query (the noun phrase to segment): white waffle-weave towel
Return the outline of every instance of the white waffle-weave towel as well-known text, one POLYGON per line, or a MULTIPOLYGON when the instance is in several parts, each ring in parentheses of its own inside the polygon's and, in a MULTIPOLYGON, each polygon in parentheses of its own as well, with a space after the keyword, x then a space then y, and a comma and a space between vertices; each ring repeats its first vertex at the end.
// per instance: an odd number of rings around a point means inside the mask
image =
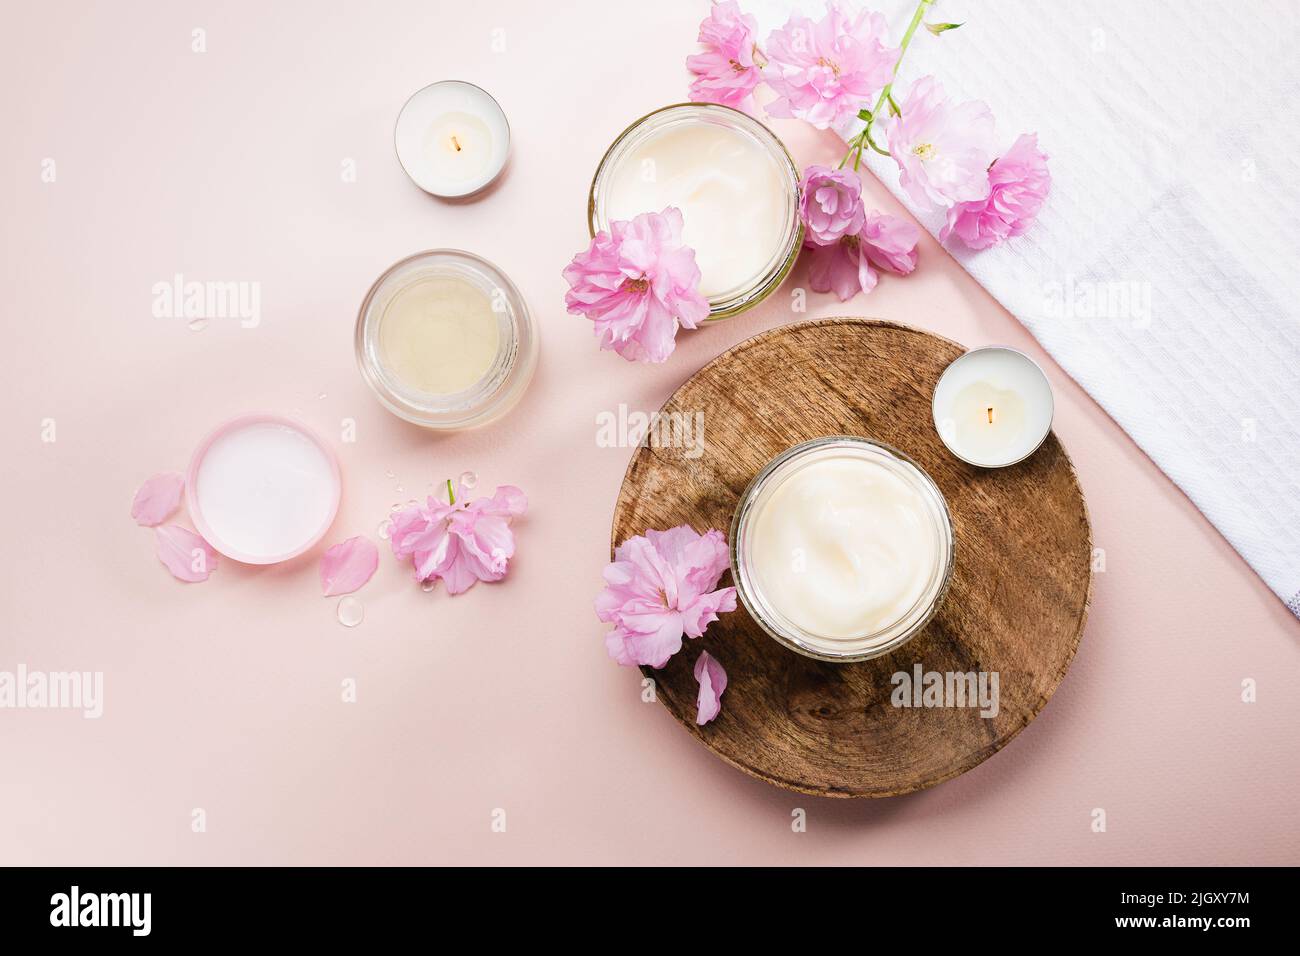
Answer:
MULTIPOLYGON (((1300 5, 1287 0, 1143 2, 1124 0, 941 0, 930 7, 926 21, 964 24, 937 37, 920 29, 900 67, 896 91, 905 95, 912 80, 933 73, 953 99, 982 99, 992 107, 1003 149, 1021 132, 1035 132, 1050 161, 1053 191, 1037 223, 1024 236, 974 254, 952 239, 949 248, 970 274, 1013 314, 1186 494, 1289 608, 1300 617, 1300 266, 1300 5)), ((796 9, 818 18, 825 7, 820 0, 741 0, 741 8, 759 18, 761 41, 796 9)), ((943 218, 916 208, 900 190, 893 160, 867 152, 866 165, 937 235, 943 218)), ((876 0, 866 5, 886 15, 896 44, 915 9, 915 0, 876 0)))

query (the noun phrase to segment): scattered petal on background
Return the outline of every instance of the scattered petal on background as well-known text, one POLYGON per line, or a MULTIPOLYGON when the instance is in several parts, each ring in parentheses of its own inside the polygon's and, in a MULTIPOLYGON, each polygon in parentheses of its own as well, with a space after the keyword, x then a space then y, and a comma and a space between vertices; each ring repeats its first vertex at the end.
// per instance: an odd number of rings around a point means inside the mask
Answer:
POLYGON ((331 547, 322 555, 320 566, 320 577, 323 594, 328 597, 350 593, 359 589, 370 580, 378 566, 378 547, 364 536, 355 536, 331 547))
POLYGON ((703 651, 694 666, 694 675, 700 686, 697 699, 697 724, 703 725, 711 721, 720 713, 721 705, 720 698, 726 688, 728 680, 726 672, 722 665, 706 651, 703 651))
POLYGON ((132 503, 131 516, 140 526, 153 527, 167 519, 178 507, 184 488, 184 476, 175 472, 162 472, 148 479, 137 491, 132 503))
POLYGON ((205 581, 217 565, 217 553, 203 538, 188 529, 175 525, 155 527, 157 557, 177 579, 191 583, 205 581))

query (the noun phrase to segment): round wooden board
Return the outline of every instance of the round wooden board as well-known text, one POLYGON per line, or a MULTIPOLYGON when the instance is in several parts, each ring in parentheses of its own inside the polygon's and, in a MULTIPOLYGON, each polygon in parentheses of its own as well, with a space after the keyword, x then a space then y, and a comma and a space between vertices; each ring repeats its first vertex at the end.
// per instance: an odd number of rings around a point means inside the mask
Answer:
POLYGON ((704 415, 704 453, 692 459, 686 449, 647 444, 635 450, 615 508, 612 542, 681 524, 728 533, 734 510, 750 479, 774 456, 794 443, 829 434, 860 435, 885 442, 906 452, 933 477, 948 501, 956 537, 956 563, 948 594, 927 628, 895 652, 855 665, 818 662, 789 651, 761 631, 742 607, 722 617, 660 670, 642 669, 656 681, 658 698, 686 729, 727 762, 760 779, 803 793, 845 797, 888 797, 927 788, 970 769, 1000 749, 1038 714, 1061 681, 1078 647, 1091 595, 1091 533, 1084 500, 1070 460, 1053 433, 1030 459, 1005 469, 983 470, 957 460, 943 446, 931 422, 931 395, 942 370, 965 349, 951 341, 910 327, 876 320, 838 318, 796 324, 755 336, 716 358, 679 388, 662 411, 704 415), (998 672, 999 703, 997 716, 982 718, 979 708, 893 706, 894 674, 919 666, 926 672, 998 672), (722 661, 730 677, 720 716, 703 728, 695 724, 697 688, 692 666, 703 648, 722 661))

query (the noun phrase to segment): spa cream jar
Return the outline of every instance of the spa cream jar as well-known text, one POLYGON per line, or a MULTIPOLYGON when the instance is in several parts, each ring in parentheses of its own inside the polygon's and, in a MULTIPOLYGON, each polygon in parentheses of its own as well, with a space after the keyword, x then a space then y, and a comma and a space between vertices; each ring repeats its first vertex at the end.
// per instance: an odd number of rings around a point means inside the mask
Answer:
POLYGON ((484 424, 502 415, 517 402, 532 378, 538 351, 537 332, 522 296, 510 280, 490 262, 466 252, 444 249, 418 253, 393 265, 377 280, 364 299, 356 324, 355 349, 362 374, 383 404, 402 419, 433 429, 459 429, 484 424))
POLYGON ((888 446, 862 438, 837 435, 802 443, 782 452, 757 475, 742 497, 731 528, 732 568, 739 597, 752 618, 775 639, 798 653, 827 661, 846 662, 871 659, 899 647, 925 625, 946 590, 953 568, 954 538, 947 506, 935 483, 908 457, 888 446))
POLYGON ((245 564, 262 565, 280 563, 301 555, 321 541, 332 525, 340 505, 342 482, 336 455, 322 437, 302 423, 280 415, 261 413, 239 416, 219 426, 202 441, 192 456, 185 483, 188 512, 198 533, 219 553, 245 564))
POLYGON ((683 212, 683 241, 694 249, 701 274, 700 292, 710 301, 710 320, 734 315, 755 305, 778 287, 798 257, 803 231, 798 214, 798 169, 778 138, 767 127, 746 114, 721 105, 681 104, 663 108, 638 120, 615 140, 598 166, 589 198, 590 235, 609 230, 609 223, 674 206, 683 212))

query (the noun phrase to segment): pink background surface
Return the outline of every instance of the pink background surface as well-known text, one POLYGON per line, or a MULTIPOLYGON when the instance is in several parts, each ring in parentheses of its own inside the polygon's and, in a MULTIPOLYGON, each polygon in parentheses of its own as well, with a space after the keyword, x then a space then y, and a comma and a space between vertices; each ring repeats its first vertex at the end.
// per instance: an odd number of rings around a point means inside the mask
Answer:
MULTIPOLYGON (((3 530, 1 669, 104 671, 105 715, 96 721, 69 710, 0 710, 0 863, 207 863, 1300 863, 1298 624, 1197 511, 1005 312, 927 237, 917 272, 846 304, 812 294, 807 315, 791 315, 789 290, 807 281, 801 268, 762 309, 683 338, 667 365, 634 367, 596 349, 589 322, 563 313, 561 267, 586 242, 585 195, 598 157, 633 118, 686 94, 684 73, 702 3, 451 4, 27 3, 10 9, 0 49, 6 312, 3 530), (865 314, 918 325, 971 344, 1010 343, 1043 362, 1057 395, 1056 430, 1076 462, 1105 564, 1077 661, 1045 712, 1002 753, 958 779, 909 798, 850 803, 797 796, 742 776, 690 739, 660 706, 641 703, 639 675, 608 660, 592 610, 628 449, 596 447, 595 415, 619 407, 650 411, 710 357, 751 335, 802 317, 865 314), (469 468, 487 485, 518 483, 532 499, 508 582, 455 597, 421 591, 389 554, 363 592, 365 623, 345 630, 318 589, 316 552, 288 566, 260 570, 225 561, 204 585, 174 582, 127 513, 134 489, 155 470, 183 468, 195 443, 222 418, 253 409, 293 413, 337 439, 342 419, 356 419, 357 442, 338 445, 346 489, 330 542, 374 531, 391 506, 469 468), (374 277, 401 256, 436 245, 468 248, 498 263, 522 288, 542 329, 542 357, 532 390, 509 418, 480 432, 434 437, 382 410, 355 371, 351 338, 356 309, 374 277), (415 189, 392 155, 392 121, 412 90, 447 76, 475 81, 498 96, 514 127, 513 163, 501 187, 473 205, 444 206, 415 189), (180 272, 188 279, 259 281, 263 316, 257 329, 216 318, 202 332, 151 314, 151 286, 180 272), (1258 681, 1258 703, 1240 701, 1242 679, 1258 681), (358 702, 341 703, 342 679, 357 680, 358 702), (190 52, 194 27, 207 30, 207 53, 190 52), (1091 832, 1092 808, 1105 808, 1108 832, 1091 832), (493 809, 507 810, 507 833, 490 832, 493 809), (791 832, 792 809, 807 810, 807 833, 791 832), (190 831, 194 807, 207 811, 207 832, 190 831), (44 158, 56 160, 57 182, 40 181, 44 158), (56 420, 57 442, 40 441, 45 418, 56 420), (347 158, 356 160, 356 183, 340 179, 347 158), (494 28, 504 29, 505 53, 491 50, 494 28)), ((788 122, 777 127, 801 163, 837 157, 836 141, 788 122)), ((902 212, 877 183, 868 183, 876 207, 902 212)))

